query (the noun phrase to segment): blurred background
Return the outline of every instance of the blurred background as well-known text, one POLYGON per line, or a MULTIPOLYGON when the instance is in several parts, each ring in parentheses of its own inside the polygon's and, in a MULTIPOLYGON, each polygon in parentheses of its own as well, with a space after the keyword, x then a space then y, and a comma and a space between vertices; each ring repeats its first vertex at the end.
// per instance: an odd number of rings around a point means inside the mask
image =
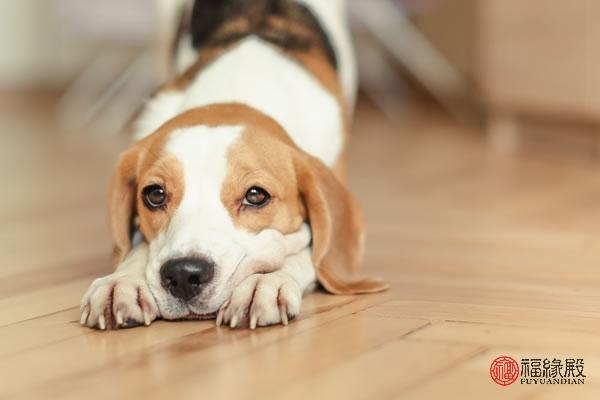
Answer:
MULTIPOLYGON (((391 120, 402 119, 416 102, 427 102, 445 112, 460 123, 478 128, 500 149, 512 149, 525 138, 536 146, 557 147, 595 157, 597 151, 596 126, 600 116, 600 78, 594 72, 599 68, 600 57, 594 48, 600 35, 600 6, 591 0, 581 0, 576 7, 565 1, 509 0, 352 0, 349 7, 356 40, 363 94, 391 120)), ((46 101, 62 133, 116 135, 147 96, 165 79, 172 36, 180 0, 107 0, 100 3, 87 0, 5 0, 0 5, 0 91, 4 108, 16 104, 17 100, 46 101)))

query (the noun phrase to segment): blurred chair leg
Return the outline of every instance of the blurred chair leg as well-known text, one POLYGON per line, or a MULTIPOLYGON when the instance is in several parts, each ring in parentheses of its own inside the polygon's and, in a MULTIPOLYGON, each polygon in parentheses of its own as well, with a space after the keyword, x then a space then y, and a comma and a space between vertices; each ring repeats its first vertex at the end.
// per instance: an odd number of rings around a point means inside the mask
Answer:
POLYGON ((63 129, 69 132, 77 132, 89 124, 106 102, 110 100, 112 94, 124 83, 124 79, 130 74, 131 61, 126 61, 132 57, 124 52, 107 50, 99 53, 89 64, 72 84, 66 89, 59 102, 59 121, 63 129))
POLYGON ((408 108, 408 101, 407 97, 401 94, 409 92, 407 85, 401 78, 386 58, 385 54, 370 35, 362 34, 359 30, 355 36, 355 45, 357 53, 361 55, 358 59, 358 63, 361 86, 369 99, 392 121, 396 121, 404 119, 406 115, 403 111, 408 108))
POLYGON ((132 50, 131 47, 114 50, 109 47, 97 55, 66 90, 59 102, 59 122, 63 130, 70 133, 95 132, 106 135, 117 134, 135 111, 141 106, 143 101, 167 76, 170 70, 171 44, 180 7, 189 0, 153 0, 156 10, 158 29, 155 45, 145 49, 137 48, 132 50))
POLYGON ((351 16, 365 26, 368 31, 384 46, 386 50, 415 77, 450 113, 462 119, 463 110, 452 100, 458 96, 466 96, 468 92, 466 83, 460 74, 410 21, 399 6, 387 0, 357 0, 350 3, 351 16))
POLYGON ((160 84, 162 75, 155 61, 155 55, 153 51, 148 50, 141 53, 121 76, 122 84, 118 87, 113 88, 113 92, 106 94, 108 100, 98 113, 98 117, 94 122, 95 130, 104 135, 115 135, 121 133, 131 119, 143 105, 145 100, 155 91, 160 84))
POLYGON ((103 110, 109 105, 128 83, 131 79, 136 79, 143 64, 150 61, 146 50, 131 60, 130 51, 126 52, 104 52, 94 59, 90 64, 70 86, 63 95, 59 103, 59 115, 60 123, 64 131, 71 133, 77 133, 86 129, 91 122, 100 117, 103 110))

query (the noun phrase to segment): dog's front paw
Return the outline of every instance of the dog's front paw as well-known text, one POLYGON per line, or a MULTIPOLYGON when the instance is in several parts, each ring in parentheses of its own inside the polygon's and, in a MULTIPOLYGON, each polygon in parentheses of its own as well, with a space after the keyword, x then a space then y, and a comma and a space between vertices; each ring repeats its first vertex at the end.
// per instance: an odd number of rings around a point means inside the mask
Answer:
POLYGON ((302 292, 297 283, 283 271, 277 271, 272 273, 251 275, 235 288, 230 298, 221 308, 218 313, 216 322, 219 327, 223 323, 233 328, 240 326, 249 326, 252 330, 259 326, 265 326, 279 324, 287 325, 289 320, 294 318, 299 314, 302 297, 302 292))
POLYGON ((102 330, 114 328, 128 328, 138 326, 143 324, 148 325, 158 317, 158 307, 146 283, 143 279, 115 273, 94 281, 82 299, 80 324, 98 328, 102 330))

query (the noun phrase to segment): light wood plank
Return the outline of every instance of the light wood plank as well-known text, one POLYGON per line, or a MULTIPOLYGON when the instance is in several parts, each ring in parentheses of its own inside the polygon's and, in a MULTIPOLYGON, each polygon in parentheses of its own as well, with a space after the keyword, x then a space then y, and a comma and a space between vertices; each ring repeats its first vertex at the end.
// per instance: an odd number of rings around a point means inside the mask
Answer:
POLYGON ((318 398, 327 399, 342 398, 375 399, 391 398, 409 388, 427 380, 435 379, 436 375, 480 353, 484 348, 471 345, 438 343, 429 343, 398 340, 366 352, 337 367, 295 382, 291 385, 285 385, 268 394, 267 398, 278 399, 297 399, 318 398))

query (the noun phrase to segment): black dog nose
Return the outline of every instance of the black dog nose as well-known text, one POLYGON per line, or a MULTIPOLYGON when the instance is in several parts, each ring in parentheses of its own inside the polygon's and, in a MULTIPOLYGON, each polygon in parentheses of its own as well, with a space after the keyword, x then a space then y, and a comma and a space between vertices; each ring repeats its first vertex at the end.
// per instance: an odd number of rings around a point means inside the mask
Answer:
POLYGON ((212 280, 214 273, 214 263, 202 258, 186 257, 167 261, 161 268, 160 274, 163 286, 174 296, 180 299, 187 301, 198 295, 201 291, 205 284, 212 280))

